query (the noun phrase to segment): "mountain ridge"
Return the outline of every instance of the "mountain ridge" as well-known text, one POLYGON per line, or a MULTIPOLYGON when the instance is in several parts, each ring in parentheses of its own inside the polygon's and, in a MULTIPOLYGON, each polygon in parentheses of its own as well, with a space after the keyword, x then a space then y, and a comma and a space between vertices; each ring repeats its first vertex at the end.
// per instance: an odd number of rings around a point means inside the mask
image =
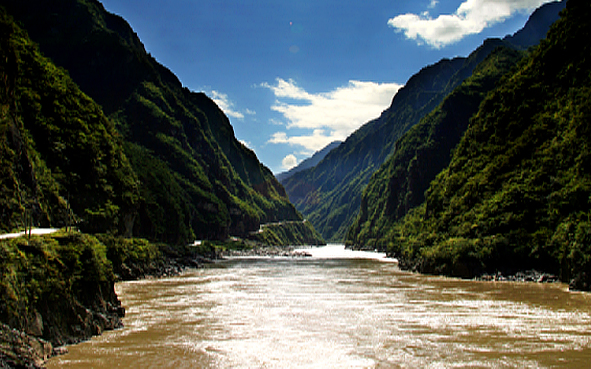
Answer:
POLYGON ((448 165, 454 148, 460 140, 470 121, 488 92, 492 90, 503 75, 516 65, 517 61, 523 57, 523 53, 501 45, 495 50, 475 68, 473 74, 444 99, 440 105, 422 119, 397 141, 395 153, 375 172, 363 193, 359 214, 348 231, 346 243, 349 247, 385 251, 387 245, 380 241, 396 221, 402 218, 412 209, 424 202, 424 193, 433 179, 448 165))
POLYGON ((333 141, 325 147, 320 150, 316 152, 310 157, 304 160, 299 164, 295 167, 285 172, 282 172, 276 175, 277 180, 281 183, 296 173, 315 166, 331 151, 343 142, 341 141, 333 141))
POLYGON ((262 221, 301 220, 301 216, 289 201, 284 189, 268 168, 261 164, 254 153, 239 142, 228 119, 215 103, 204 94, 188 91, 172 72, 160 64, 146 51, 137 35, 123 18, 107 12, 99 2, 94 0, 63 0, 52 2, 33 0, 6 0, 4 5, 11 14, 26 27, 32 39, 39 44, 41 51, 66 70, 77 84, 104 108, 105 113, 115 124, 125 143, 125 152, 138 176, 140 187, 140 204, 132 221, 132 234, 172 243, 182 243, 196 239, 224 239, 230 234, 240 236, 257 229, 262 221))
POLYGON ((388 253, 399 258, 401 268, 426 273, 471 278, 484 274, 508 274, 531 269, 553 274, 576 290, 589 290, 591 286, 590 240, 591 228, 589 217, 591 186, 591 156, 588 145, 591 134, 588 125, 591 114, 589 86, 590 82, 589 39, 591 35, 591 2, 569 0, 561 17, 551 28, 547 37, 488 93, 454 151, 450 163, 438 174, 425 193, 425 201, 387 229, 379 241, 387 246, 388 253))
POLYGON ((329 153, 317 166, 296 174, 283 183, 290 198, 300 212, 309 220, 325 239, 336 242, 342 242, 355 218, 361 203, 361 194, 373 174, 396 149, 396 141, 411 127, 432 110, 456 87, 466 78, 470 76, 474 67, 498 46, 505 45, 510 46, 508 42, 497 39, 489 39, 467 57, 459 57, 452 59, 443 59, 437 63, 423 68, 409 79, 405 86, 393 97, 391 106, 377 118, 365 124, 352 134, 337 148, 329 153))

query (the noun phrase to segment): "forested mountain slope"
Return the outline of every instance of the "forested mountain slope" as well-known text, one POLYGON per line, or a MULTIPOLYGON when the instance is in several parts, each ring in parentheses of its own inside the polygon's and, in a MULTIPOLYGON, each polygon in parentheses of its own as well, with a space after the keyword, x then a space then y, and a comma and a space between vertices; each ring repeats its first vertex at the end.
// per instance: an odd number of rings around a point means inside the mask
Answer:
POLYGON ((551 29, 546 40, 486 97, 454 152, 449 166, 439 174, 426 193, 426 201, 389 229, 379 242, 388 244, 388 252, 401 259, 400 266, 423 272, 470 277, 486 272, 522 270, 532 268, 556 274, 575 288, 588 290, 591 285, 591 153, 589 146, 591 139, 591 59, 591 3, 583 0, 569 0, 562 18, 551 29))
MULTIPOLYGON (((502 45, 513 46, 510 42, 495 39, 486 41, 467 58, 460 57, 449 60, 445 59, 433 65, 426 67, 409 79, 405 86, 394 96, 391 106, 378 118, 365 124, 336 149, 332 151, 315 167, 296 174, 283 182, 290 199, 302 213, 327 240, 343 241, 359 210, 362 192, 373 174, 396 149, 396 141, 411 127, 440 104, 444 98, 472 74, 473 69, 497 47, 502 45)), ((530 40, 540 41, 529 32, 534 29, 537 34, 541 28, 547 30, 553 20, 547 16, 540 17, 539 13, 534 18, 533 14, 528 22, 537 24, 524 27, 524 32, 527 36, 520 36, 519 40, 513 40, 513 44, 519 44, 519 48, 526 48, 533 45, 530 40)), ((563 4, 553 3, 545 5, 551 7, 556 19, 563 4)))
POLYGON ((228 119, 212 100, 201 93, 194 93, 183 87, 177 78, 145 51, 138 37, 123 19, 105 11, 102 5, 94 0, 67 0, 51 1, 29 0, 6 0, 2 3, 15 18, 25 26, 31 37, 56 64, 66 69, 73 80, 103 108, 106 115, 113 121, 124 142, 125 153, 138 179, 140 196, 133 217, 127 220, 135 235, 173 243, 181 243, 188 240, 225 238, 228 234, 241 235, 258 229, 260 223, 276 221, 301 219, 300 215, 289 201, 283 188, 268 169, 261 164, 254 153, 236 140, 228 119))
POLYGON ((359 248, 378 249, 384 251, 386 246, 381 240, 395 222, 404 216, 411 209, 421 204, 424 200, 424 194, 431 182, 450 162, 452 149, 456 146, 467 128, 471 117, 475 114, 482 100, 495 86, 499 79, 511 69, 522 58, 523 53, 507 47, 499 47, 476 67, 472 75, 444 99, 442 103, 407 132, 396 144, 396 151, 380 168, 373 176, 363 193, 359 214, 348 232, 347 245, 359 248))
POLYGON ((451 60, 443 60, 436 64, 425 68, 410 79, 394 98, 391 106, 379 118, 364 125, 338 147, 332 151, 315 167, 295 174, 283 182, 290 199, 303 214, 327 240, 342 241, 346 232, 358 210, 362 191, 373 173, 393 151, 395 141, 424 115, 434 108, 452 88, 471 72, 471 66, 464 57, 451 60))
POLYGON ((0 230, 8 231, 33 220, 39 226, 64 226, 69 222, 78 221, 81 229, 88 231, 117 231, 123 234, 130 231, 129 221, 137 210, 140 194, 138 180, 123 152, 123 143, 112 122, 105 117, 100 106, 81 91, 64 70, 57 67, 40 53, 38 48, 0 7, 0 92, 1 102, 0 131, 0 209, 0 230))

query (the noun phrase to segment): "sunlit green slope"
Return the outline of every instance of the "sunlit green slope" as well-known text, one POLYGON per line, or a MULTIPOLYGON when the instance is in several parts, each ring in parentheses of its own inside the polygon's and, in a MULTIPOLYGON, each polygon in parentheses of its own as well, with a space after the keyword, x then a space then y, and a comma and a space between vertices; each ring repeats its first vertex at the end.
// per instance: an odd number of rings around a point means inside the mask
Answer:
POLYGON ((343 242, 349 228, 353 223, 361 205, 361 196, 372 175, 397 149, 396 143, 399 138, 441 103, 445 97, 471 75, 476 65, 486 58, 495 48, 502 45, 519 49, 525 49, 538 43, 552 23, 557 19, 559 10, 564 7, 564 3, 549 3, 534 12, 522 30, 502 40, 496 39, 487 40, 467 58, 444 59, 433 65, 424 68, 409 79, 405 86, 394 96, 391 106, 378 118, 367 123, 354 133, 342 144, 330 153, 315 167, 296 174, 283 182, 290 199, 302 213, 327 240, 343 242))
POLYGON ((499 47, 477 66, 472 75, 444 99, 442 103, 405 134, 396 144, 396 151, 380 168, 374 175, 364 191, 358 216, 348 232, 347 244, 356 248, 364 248, 385 250, 386 244, 380 241, 395 222, 401 218, 411 209, 421 204, 424 200, 424 193, 433 179, 449 164, 452 150, 458 143, 468 126, 470 118, 476 113, 481 102, 489 91, 493 89, 498 80, 514 66, 523 54, 511 48, 499 47))
POLYGON ((556 23, 548 34, 548 38, 486 97, 454 152, 449 166, 439 174, 426 192, 426 202, 385 232, 379 241, 388 244, 389 253, 400 258, 401 266, 423 272, 471 277, 484 272, 511 271, 535 268, 556 274, 576 288, 588 289, 591 276, 591 152, 589 148, 591 113, 591 46, 591 2, 570 0, 561 20, 556 23))

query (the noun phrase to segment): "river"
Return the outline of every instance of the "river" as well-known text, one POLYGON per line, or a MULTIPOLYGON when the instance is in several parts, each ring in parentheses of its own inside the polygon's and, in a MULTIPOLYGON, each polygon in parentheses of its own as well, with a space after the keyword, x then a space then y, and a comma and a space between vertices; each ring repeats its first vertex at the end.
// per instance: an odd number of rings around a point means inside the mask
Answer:
POLYGON ((105 333, 87 342, 69 347, 70 353, 50 360, 48 368, 400 368, 433 368, 464 367, 501 368, 588 367, 591 362, 591 294, 569 292, 564 284, 548 284, 470 281, 420 275, 400 271, 395 263, 376 254, 347 251, 340 245, 309 250, 315 257, 305 258, 236 258, 218 262, 203 269, 191 270, 177 277, 117 283, 116 290, 126 310, 125 328, 105 333))

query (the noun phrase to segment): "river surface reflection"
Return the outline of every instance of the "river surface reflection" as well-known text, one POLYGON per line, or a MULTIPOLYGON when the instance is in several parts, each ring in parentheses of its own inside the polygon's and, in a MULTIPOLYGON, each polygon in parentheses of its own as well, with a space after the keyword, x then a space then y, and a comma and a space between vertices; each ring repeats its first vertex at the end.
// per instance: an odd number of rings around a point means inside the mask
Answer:
POLYGON ((98 368, 124 367, 159 368, 416 368, 480 367, 487 368, 523 367, 587 367, 591 361, 591 294, 571 293, 561 284, 506 283, 480 282, 425 276, 401 272, 395 264, 375 255, 352 253, 339 246, 311 250, 315 258, 239 258, 222 261, 202 269, 189 271, 179 277, 120 283, 115 288, 127 311, 123 328, 71 347, 69 354, 52 359, 47 367, 98 368))

